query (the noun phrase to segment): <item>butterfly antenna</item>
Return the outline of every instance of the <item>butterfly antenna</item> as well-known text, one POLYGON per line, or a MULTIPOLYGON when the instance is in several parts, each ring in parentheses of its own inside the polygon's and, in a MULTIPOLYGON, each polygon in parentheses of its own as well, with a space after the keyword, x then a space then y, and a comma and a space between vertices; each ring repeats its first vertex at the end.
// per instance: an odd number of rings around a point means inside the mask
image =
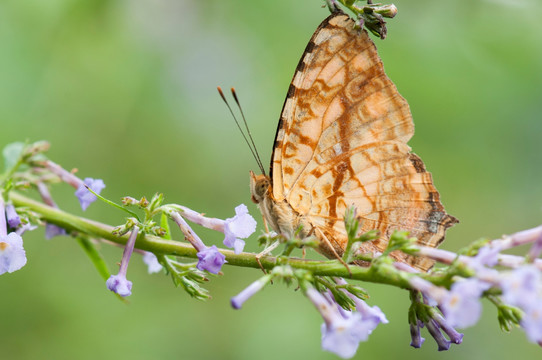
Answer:
POLYGON ((228 108, 237 126, 249 148, 259 167, 263 174, 265 174, 263 167, 254 146, 254 150, 252 146, 240 125, 235 115, 234 114, 232 109, 225 97, 225 96, 220 86, 218 86, 217 89, 222 99, 228 108))
POLYGON ((262 173, 266 174, 265 173, 263 169, 263 165, 252 136, 249 128, 243 111, 239 101, 238 97, 234 88, 232 86, 231 91, 231 92, 238 107, 242 116, 243 121, 250 140, 252 144, 252 146, 256 154, 258 164, 262 173))

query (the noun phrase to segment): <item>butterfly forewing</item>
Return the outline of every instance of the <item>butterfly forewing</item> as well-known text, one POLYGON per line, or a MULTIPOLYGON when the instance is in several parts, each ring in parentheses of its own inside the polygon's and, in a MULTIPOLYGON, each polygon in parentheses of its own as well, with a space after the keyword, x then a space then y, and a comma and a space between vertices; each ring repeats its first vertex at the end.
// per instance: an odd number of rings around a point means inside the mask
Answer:
MULTIPOLYGON (((334 256, 330 244, 338 255, 342 253, 347 241, 343 219, 347 207, 354 205, 362 222, 362 232, 377 228, 382 233, 379 239, 366 245, 365 251, 383 251, 393 230, 408 230, 424 244, 436 247, 443 239, 446 228, 458 221, 446 214, 431 179, 419 157, 411 153, 407 142, 413 134, 414 128, 408 104, 385 73, 373 43, 365 31, 354 30, 354 23, 346 14, 336 13, 326 19, 314 33, 297 68, 284 105, 276 137, 271 166, 274 201, 285 201, 312 226, 315 234, 322 240, 320 250, 328 256, 334 256)), ((415 259, 396 253, 397 258, 425 270, 433 264, 428 259, 415 259)))

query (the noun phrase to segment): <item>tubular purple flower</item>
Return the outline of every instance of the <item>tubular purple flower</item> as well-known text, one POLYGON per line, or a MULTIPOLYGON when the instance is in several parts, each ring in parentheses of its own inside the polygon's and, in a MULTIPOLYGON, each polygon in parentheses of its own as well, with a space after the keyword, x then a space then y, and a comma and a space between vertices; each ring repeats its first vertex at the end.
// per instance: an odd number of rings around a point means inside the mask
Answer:
POLYGON ((419 321, 419 319, 416 325, 412 324, 410 324, 410 328, 411 340, 410 346, 414 347, 415 348, 421 348, 421 347, 425 340, 425 338, 421 337, 419 321))
POLYGON ((21 222, 20 218, 17 213, 14 206, 11 204, 7 204, 5 208, 6 213, 6 217, 8 225, 13 229, 15 229, 21 222))
POLYGON ((462 344, 463 334, 457 331, 450 325, 448 321, 438 314, 433 314, 433 318, 434 320, 442 330, 443 331, 447 334, 451 342, 457 344, 462 344))
MULTIPOLYGON (((38 182, 37 185, 38 191, 44 203, 53 208, 58 208, 51 195, 47 186, 43 182, 38 182)), ((56 236, 64 235, 66 234, 66 230, 56 225, 47 223, 46 225, 45 238, 48 240, 56 236)))
POLYGON ((490 285, 475 278, 470 278, 465 280, 455 282, 452 286, 450 292, 439 303, 447 322, 450 326, 464 328, 474 325, 479 319, 482 308, 479 298, 485 290, 489 289, 490 285))
POLYGON ((157 258, 153 253, 145 251, 142 258, 144 263, 147 265, 149 274, 156 273, 160 272, 163 268, 161 264, 159 262, 157 258))
POLYGON ((48 240, 56 236, 66 235, 66 230, 58 226, 53 224, 47 223, 46 225, 45 234, 45 238, 48 240))
POLYGON ((538 297, 537 301, 533 301, 530 307, 524 311, 525 313, 520 322, 521 327, 523 328, 526 333, 529 340, 534 343, 538 343, 542 342, 542 298, 538 297))
POLYGON ((127 279, 125 275, 119 273, 119 274, 115 275, 111 275, 109 279, 105 282, 108 289, 114 292, 123 297, 131 296, 132 282, 127 279))
POLYGON ((235 309, 240 309, 245 301, 246 301, 251 297, 258 292, 270 282, 272 276, 268 274, 259 279, 251 284, 237 295, 231 298, 231 306, 235 309))
POLYGON ((322 337, 322 349, 334 353, 342 358, 347 359, 353 357, 357 351, 360 341, 364 341, 360 337, 360 333, 365 334, 364 328, 362 328, 361 315, 355 311, 349 318, 340 317, 336 320, 328 324, 324 322, 321 327, 322 337))
POLYGON ((135 245, 139 229, 138 226, 134 226, 131 233, 129 238, 125 246, 123 254, 119 271, 118 275, 111 275, 109 279, 107 280, 106 285, 108 289, 124 297, 131 295, 132 281, 127 280, 126 276, 128 264, 135 245))
POLYGON ((495 240, 491 242, 496 244, 503 250, 534 242, 538 240, 542 234, 542 226, 538 226, 538 227, 518 232, 514 234, 507 236, 500 240, 495 240))
MULTIPOLYGON (((356 309, 362 316, 362 320, 366 325, 368 331, 368 335, 381 323, 387 324, 389 322, 384 314, 378 306, 369 306, 366 302, 355 296, 349 292, 345 289, 341 289, 344 293, 348 295, 354 302, 356 309)), ((346 285, 347 283, 344 279, 340 278, 335 278, 336 283, 340 285, 346 285)))
MULTIPOLYGON (((512 268, 517 268, 521 266, 526 264, 528 262, 525 257, 521 256, 506 254, 500 254, 499 256, 499 260, 498 264, 505 267, 512 268)), ((533 259, 535 260, 531 263, 535 266, 541 271, 542 271, 542 259, 538 258, 539 259, 533 259)))
POLYGON ((56 175, 64 182, 68 184, 76 189, 82 184, 82 180, 72 173, 66 170, 59 165, 47 159, 43 164, 47 169, 56 175))
POLYGON ((418 249, 417 255, 422 256, 428 257, 443 263, 450 264, 457 258, 457 254, 453 252, 426 246, 416 245, 418 249))
POLYGON ((509 304, 520 307, 523 309, 528 309, 536 298, 535 294, 539 293, 542 289, 541 281, 542 277, 540 271, 534 265, 525 265, 517 268, 502 278, 500 284, 503 294, 503 301, 509 304))
POLYGON ((27 261, 25 251, 23 247, 23 242, 22 237, 15 233, 16 232, 12 232, 7 235, 0 236, 0 275, 6 273, 6 272, 11 273, 20 269, 25 265, 27 261))
POLYGON ((338 311, 338 306, 335 302, 331 303, 319 292, 313 288, 308 288, 305 293, 309 300, 313 303, 324 319, 324 323, 321 328, 322 334, 322 349, 332 352, 343 358, 350 358, 355 355, 360 341, 367 339, 368 333, 362 320, 361 314, 357 312, 344 312, 342 313, 338 311))
POLYGON ((190 242, 195 249, 199 252, 205 250, 207 247, 199 237, 192 230, 181 215, 178 212, 172 211, 168 213, 169 215, 179 227, 186 239, 186 240, 190 242))
POLYGON ((425 324, 427 328, 427 329, 433 338, 434 338, 437 343, 438 347, 438 351, 443 351, 448 350, 451 344, 451 342, 444 337, 440 331, 438 324, 433 320, 431 320, 425 324))
POLYGON ((480 248, 477 254, 473 259, 474 264, 478 266, 485 266, 492 267, 496 265, 498 261, 499 254, 501 250, 499 246, 490 244, 480 248))
POLYGON ((58 207, 52 198, 52 197, 47 186, 43 182, 39 182, 35 185, 37 185, 38 191, 44 203, 51 207, 55 208, 59 208, 58 207))
POLYGON ((364 301, 352 295, 350 297, 353 299, 356 305, 356 310, 361 314, 364 321, 371 320, 374 324, 374 329, 378 324, 382 323, 386 324, 389 323, 385 315, 378 306, 370 306, 364 301))
POLYGON ((428 301, 429 305, 435 306, 448 296, 448 292, 446 289, 436 286, 430 282, 421 278, 417 276, 413 276, 408 280, 413 289, 420 291, 424 295, 428 301))
POLYGON ((27 260, 25 251, 23 247, 23 241, 20 235, 14 232, 8 234, 7 231, 5 204, 2 196, 0 193, 0 275, 6 273, 6 272, 11 273, 20 269, 26 264, 27 260))
POLYGON ((539 257, 542 252, 542 232, 541 232, 537 239, 533 244, 530 249, 527 255, 527 259, 531 262, 535 259, 539 257))
POLYGON ((168 212, 168 214, 177 224, 187 240, 188 240, 197 251, 198 263, 196 267, 200 270, 206 270, 211 273, 216 274, 220 272, 221 268, 226 261, 224 255, 220 253, 215 245, 207 247, 199 237, 192 230, 181 215, 175 211, 168 212))
POLYGON ((410 273, 419 273, 420 271, 409 265, 401 262, 394 262, 393 265, 396 269, 402 271, 410 273))
POLYGON ((43 162, 43 165, 62 180, 76 189, 75 195, 79 200, 83 211, 93 202, 98 198, 86 188, 85 185, 89 187, 93 191, 98 194, 106 187, 102 179, 86 178, 82 180, 72 173, 64 169, 57 164, 49 160, 43 162))
POLYGON ((221 268, 226 261, 224 255, 219 252, 218 248, 214 245, 210 246, 212 247, 207 247, 197 253, 198 260, 197 269, 201 270, 205 270, 211 273, 216 274, 220 272, 221 268))
POLYGON ((88 190, 86 186, 87 186, 93 191, 98 194, 106 187, 102 179, 85 178, 83 184, 82 182, 75 192, 75 196, 79 199, 83 212, 87 209, 89 205, 97 199, 96 195, 95 195, 88 190))
POLYGON ((243 204, 241 204, 235 208, 236 215, 232 218, 229 218, 225 220, 214 218, 208 218, 203 215, 181 205, 182 216, 190 221, 198 224, 207 228, 222 232, 226 235, 223 244, 230 248, 233 248, 235 253, 238 254, 242 252, 245 245, 245 241, 240 239, 249 237, 255 230, 257 224, 253 217, 248 212, 248 208, 243 204))

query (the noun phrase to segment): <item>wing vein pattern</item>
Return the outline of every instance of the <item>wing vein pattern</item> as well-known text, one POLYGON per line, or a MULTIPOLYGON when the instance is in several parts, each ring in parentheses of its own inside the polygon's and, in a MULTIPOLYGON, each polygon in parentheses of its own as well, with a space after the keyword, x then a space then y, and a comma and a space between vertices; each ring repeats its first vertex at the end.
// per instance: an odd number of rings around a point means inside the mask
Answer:
MULTIPOLYGON (((409 230, 421 243, 436 247, 443 241, 446 229, 458 221, 445 212, 431 178, 420 158, 412 153, 407 143, 414 133, 414 126, 408 104, 385 73, 376 49, 367 32, 354 29, 354 22, 344 13, 334 13, 321 24, 312 37, 298 65, 284 104, 275 140, 271 164, 273 198, 277 201, 286 201, 300 216, 304 216, 317 232, 328 239, 336 252, 341 254, 347 240, 343 220, 345 209, 353 203, 362 222, 362 231, 380 229, 380 238, 366 245, 365 250, 375 252, 384 250, 392 230, 409 230)), ((423 270, 431 268, 431 260, 395 254, 396 258, 423 270)), ((332 252, 323 244, 319 250, 327 256, 332 252)))

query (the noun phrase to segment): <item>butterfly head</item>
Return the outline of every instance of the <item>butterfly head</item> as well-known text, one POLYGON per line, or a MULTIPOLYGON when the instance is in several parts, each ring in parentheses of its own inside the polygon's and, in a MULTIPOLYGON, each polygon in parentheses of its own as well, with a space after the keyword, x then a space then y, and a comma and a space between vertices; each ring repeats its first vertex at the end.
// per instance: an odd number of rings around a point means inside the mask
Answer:
POLYGON ((269 197, 269 193, 271 188, 271 182, 269 177, 264 174, 260 175, 253 174, 255 173, 250 170, 250 184, 251 198, 254 203, 258 204, 263 201, 264 197, 269 197))

